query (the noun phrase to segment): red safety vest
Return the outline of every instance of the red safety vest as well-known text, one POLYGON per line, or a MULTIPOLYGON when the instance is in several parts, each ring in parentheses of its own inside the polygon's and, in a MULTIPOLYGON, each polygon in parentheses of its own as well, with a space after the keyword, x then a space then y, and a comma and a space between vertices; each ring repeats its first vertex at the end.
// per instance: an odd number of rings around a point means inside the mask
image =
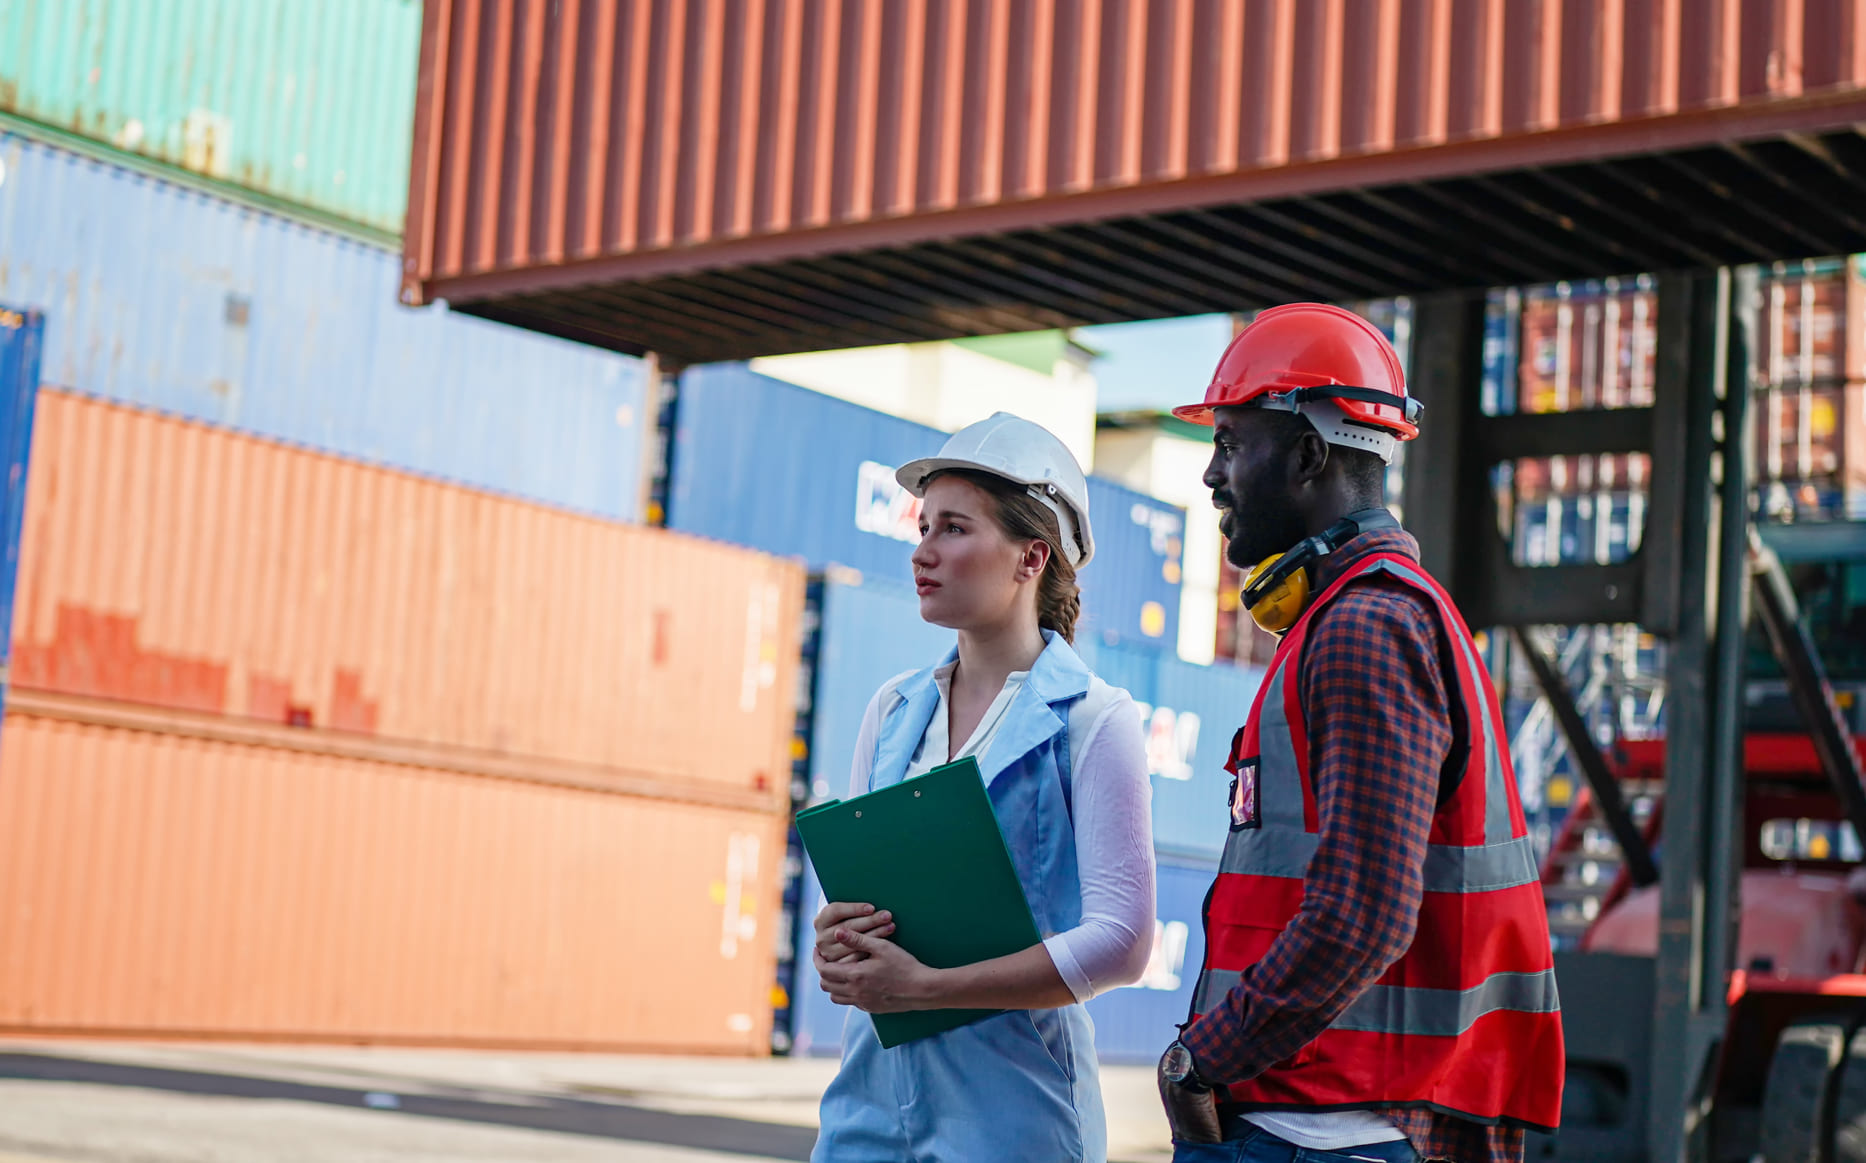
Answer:
POLYGON ((1374 575, 1410 584, 1433 599, 1453 648, 1460 706, 1469 747, 1455 791, 1442 800, 1433 821, 1424 868, 1424 897, 1412 947, 1314 1041, 1256 1078, 1229 1087, 1228 1099, 1246 1109, 1362 1109, 1425 1107, 1487 1123, 1506 1122, 1551 1130, 1559 1121, 1565 1055, 1546 910, 1493 687, 1464 621, 1443 589, 1408 556, 1375 553, 1359 561, 1315 600, 1282 640, 1227 765, 1236 778, 1230 834, 1206 912, 1207 956, 1192 1003, 1195 1017, 1219 1004, 1295 917, 1304 898, 1304 878, 1319 837, 1317 803, 1309 777, 1309 747, 1300 700, 1299 665, 1312 620, 1348 585, 1374 575))

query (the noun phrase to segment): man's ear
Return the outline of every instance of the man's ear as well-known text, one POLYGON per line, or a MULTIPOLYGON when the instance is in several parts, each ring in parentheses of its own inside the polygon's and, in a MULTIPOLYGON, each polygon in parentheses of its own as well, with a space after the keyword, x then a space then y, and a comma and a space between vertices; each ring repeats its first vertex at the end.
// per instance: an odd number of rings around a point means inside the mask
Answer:
POLYGON ((1315 429, 1311 428, 1298 437, 1292 449, 1289 464, 1290 482, 1293 489, 1318 482, 1326 470, 1330 457, 1329 445, 1315 429))

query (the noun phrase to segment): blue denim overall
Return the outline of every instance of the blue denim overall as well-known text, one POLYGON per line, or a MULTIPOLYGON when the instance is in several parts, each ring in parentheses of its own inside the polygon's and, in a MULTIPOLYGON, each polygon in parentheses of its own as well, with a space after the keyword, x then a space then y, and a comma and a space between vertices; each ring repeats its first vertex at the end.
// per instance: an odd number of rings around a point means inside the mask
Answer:
MULTIPOLYGON (((1080 1003, 1056 1009, 1012 1011, 891 1049, 881 1048, 868 1015, 853 1010, 846 1019, 842 1067, 824 1095, 813 1163, 987 1163, 996 1159, 1031 1163, 1105 1163, 1106 1129, 1090 1019, 1080 1003)), ((1081 898, 1072 820, 1067 720, 1069 709, 1089 688, 1090 672, 1066 641, 1046 630, 1046 646, 1008 710, 998 735, 981 759, 981 772, 1039 930, 1046 936, 1071 929, 1080 922, 1081 898)), ((870 787, 878 789, 901 781, 940 701, 930 667, 902 681, 883 711, 870 787)))

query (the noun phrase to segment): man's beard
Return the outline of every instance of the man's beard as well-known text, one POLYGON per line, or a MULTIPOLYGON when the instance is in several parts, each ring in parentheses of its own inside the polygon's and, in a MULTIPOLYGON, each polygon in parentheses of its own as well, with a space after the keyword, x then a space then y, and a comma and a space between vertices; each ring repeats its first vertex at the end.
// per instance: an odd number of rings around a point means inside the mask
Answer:
MULTIPOLYGON (((1262 479, 1248 482, 1249 487, 1243 492, 1246 497, 1269 499, 1249 502, 1231 510, 1231 538, 1226 548, 1227 561, 1247 573, 1264 559, 1287 552, 1307 536, 1306 526, 1294 507, 1286 497, 1277 496, 1274 490, 1262 487, 1262 479)), ((1273 475, 1267 471, 1259 474, 1260 479, 1273 475)))

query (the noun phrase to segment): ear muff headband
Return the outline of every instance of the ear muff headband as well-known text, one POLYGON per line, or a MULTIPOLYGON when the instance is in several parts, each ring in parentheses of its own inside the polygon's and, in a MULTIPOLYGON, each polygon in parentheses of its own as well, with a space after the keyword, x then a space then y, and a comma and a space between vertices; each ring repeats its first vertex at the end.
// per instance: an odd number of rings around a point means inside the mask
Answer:
POLYGON ((1308 568, 1360 534, 1380 529, 1398 529, 1399 524, 1386 509, 1370 509, 1351 514, 1337 522, 1322 533, 1305 539, 1288 552, 1265 559, 1252 570, 1242 590, 1242 602, 1257 625, 1268 633, 1281 634, 1291 628, 1300 617, 1311 597, 1308 568))

